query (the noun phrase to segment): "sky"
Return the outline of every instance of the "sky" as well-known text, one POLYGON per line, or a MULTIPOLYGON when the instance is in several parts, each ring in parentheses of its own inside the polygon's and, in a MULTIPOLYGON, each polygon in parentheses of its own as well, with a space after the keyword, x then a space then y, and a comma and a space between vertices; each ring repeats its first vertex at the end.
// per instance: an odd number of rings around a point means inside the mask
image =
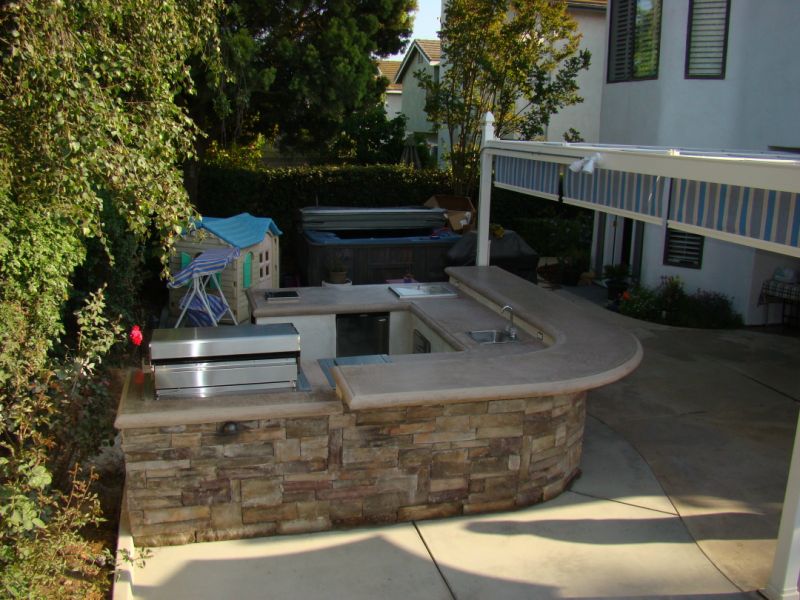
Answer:
MULTIPOLYGON (((438 35, 441 6, 441 0, 417 0, 419 8, 415 14, 414 29, 411 39, 437 39, 438 35)), ((404 52, 387 58, 394 60, 403 60, 404 52)))

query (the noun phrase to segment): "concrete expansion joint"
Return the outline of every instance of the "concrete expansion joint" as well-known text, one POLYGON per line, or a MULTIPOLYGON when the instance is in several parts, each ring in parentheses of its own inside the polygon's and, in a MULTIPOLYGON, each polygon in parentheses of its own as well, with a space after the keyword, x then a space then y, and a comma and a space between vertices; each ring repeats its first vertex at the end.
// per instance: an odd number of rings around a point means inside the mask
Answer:
POLYGON ((416 521, 411 521, 415 529, 420 540, 424 546, 441 579, 448 591, 452 600, 458 600, 456 595, 440 566, 418 526, 416 521))

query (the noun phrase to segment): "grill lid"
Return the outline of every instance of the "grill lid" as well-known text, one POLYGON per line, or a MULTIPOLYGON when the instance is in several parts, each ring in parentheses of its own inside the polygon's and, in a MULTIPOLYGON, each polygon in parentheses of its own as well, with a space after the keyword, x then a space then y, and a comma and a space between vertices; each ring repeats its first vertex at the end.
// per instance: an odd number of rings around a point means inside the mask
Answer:
POLYGON ((281 324, 251 325, 236 327, 212 327, 161 329, 154 329, 150 345, 150 356, 152 362, 180 359, 202 359, 225 356, 234 358, 241 355, 258 355, 296 352, 300 352, 300 336, 293 323, 279 323, 281 324))

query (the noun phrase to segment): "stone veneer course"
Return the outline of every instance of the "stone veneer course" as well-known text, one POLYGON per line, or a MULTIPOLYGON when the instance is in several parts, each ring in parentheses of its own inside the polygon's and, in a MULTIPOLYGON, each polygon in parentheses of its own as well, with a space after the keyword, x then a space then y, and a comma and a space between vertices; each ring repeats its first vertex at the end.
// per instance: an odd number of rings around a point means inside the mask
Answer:
POLYGON ((274 419, 240 422, 236 433, 224 433, 223 423, 127 429, 122 432, 127 474, 127 503, 134 542, 139 546, 155 546, 325 530, 374 523, 388 523, 512 509, 547 500, 561 493, 578 471, 585 418, 585 392, 570 395, 396 408, 312 417, 274 419))

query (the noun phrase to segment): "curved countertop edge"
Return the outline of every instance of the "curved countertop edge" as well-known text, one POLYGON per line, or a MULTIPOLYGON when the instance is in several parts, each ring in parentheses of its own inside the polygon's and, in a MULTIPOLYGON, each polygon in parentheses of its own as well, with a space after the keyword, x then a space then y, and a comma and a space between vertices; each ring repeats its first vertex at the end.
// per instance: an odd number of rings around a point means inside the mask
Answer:
POLYGON ((639 340, 630 333, 582 314, 581 309, 516 276, 496 267, 449 267, 447 272, 453 282, 465 292, 464 288, 499 306, 511 303, 520 320, 540 328, 555 341, 548 348, 509 355, 503 366, 514 370, 514 382, 501 383, 493 361, 474 361, 463 374, 443 373, 441 381, 431 371, 437 364, 443 367, 449 366, 455 357, 440 355, 426 363, 424 368, 409 367, 407 362, 401 369, 400 363, 384 365, 380 376, 374 370, 368 371, 366 366, 334 367, 332 372, 337 384, 337 395, 352 410, 556 395, 587 390, 615 382, 633 371, 642 360, 643 351, 639 340), (580 365, 573 378, 569 377, 570 362, 564 356, 574 356, 580 365), (531 360, 536 360, 534 372, 540 377, 532 382, 531 360), (416 390, 406 391, 406 381, 415 381, 416 390), (591 361, 594 356, 601 357, 593 374, 591 361), (541 377, 543 373, 553 373, 553 378, 541 377), (455 381, 457 376, 464 380, 455 381))

